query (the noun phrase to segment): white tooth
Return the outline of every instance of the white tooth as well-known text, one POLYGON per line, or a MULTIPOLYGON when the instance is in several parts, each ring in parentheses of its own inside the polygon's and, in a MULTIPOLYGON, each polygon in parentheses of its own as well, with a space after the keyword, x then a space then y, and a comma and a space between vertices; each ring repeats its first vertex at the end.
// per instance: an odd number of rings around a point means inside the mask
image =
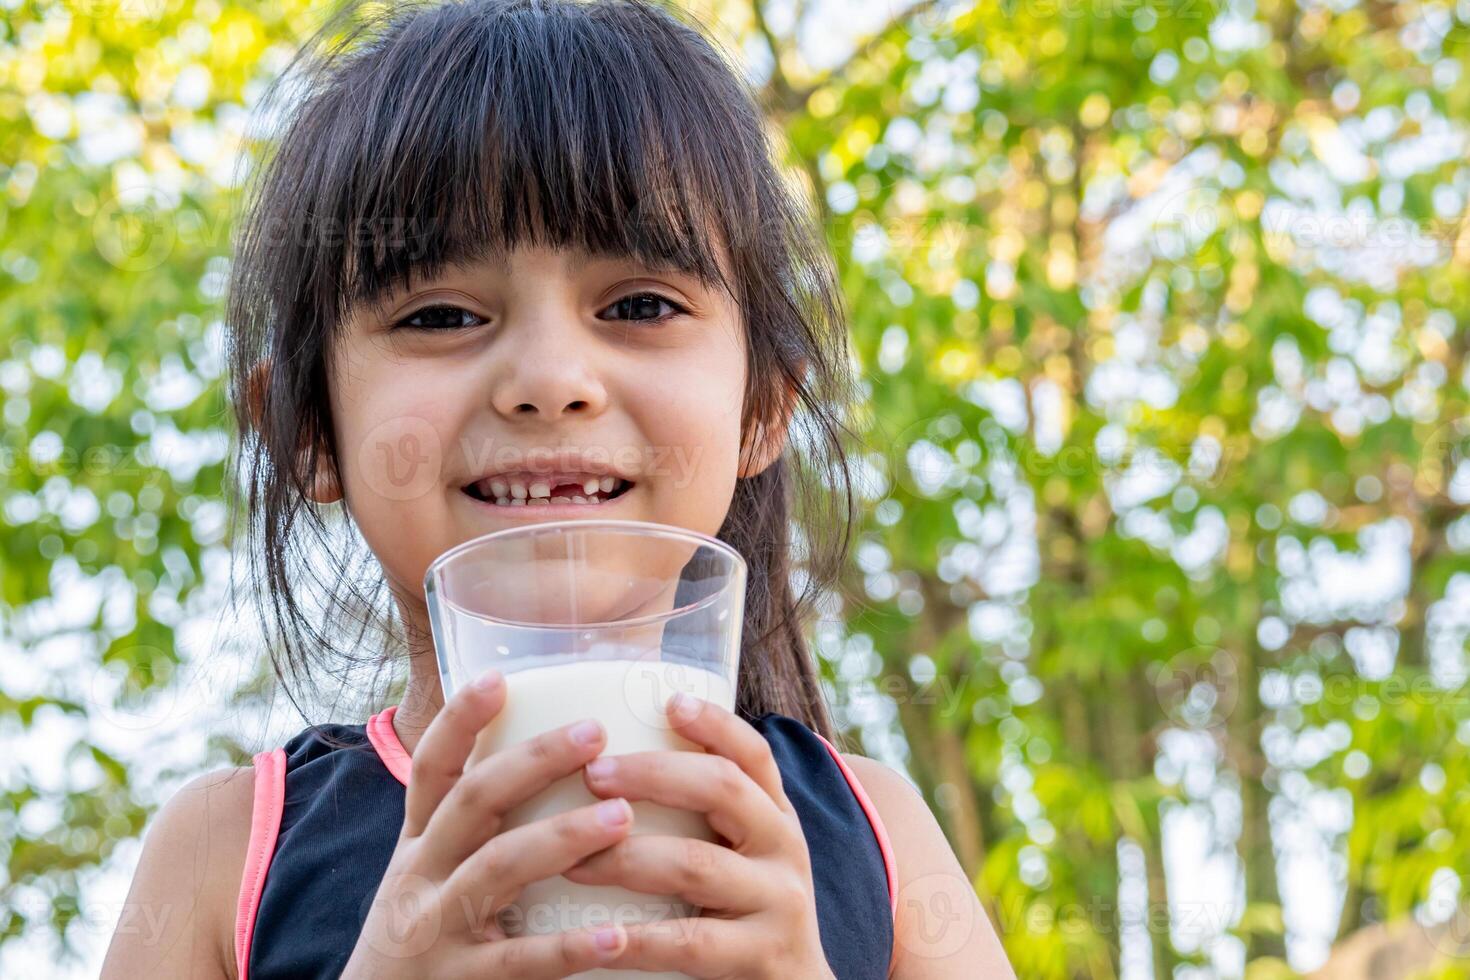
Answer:
POLYGON ((526 500, 523 498, 512 498, 510 504, 512 506, 523 506, 526 504, 526 500))
POLYGON ((573 503, 584 504, 588 502, 587 498, 581 495, 577 495, 573 494, 571 498, 573 503))
POLYGON ((587 479, 583 485, 584 492, 588 495, 592 495, 598 491, 600 484, 600 480, 596 477, 587 479))
POLYGON ((495 477, 490 480, 491 493, 498 498, 507 496, 509 491, 508 488, 508 481, 499 477, 495 477))
POLYGON ((599 483, 600 487, 603 492, 611 492, 614 488, 617 482, 617 478, 610 476, 605 476, 600 479, 599 483))
POLYGON ((519 481, 512 481, 510 487, 511 495, 515 498, 524 500, 528 494, 527 489, 524 483, 519 481))
POLYGON ((566 504, 571 502, 570 498, 566 496, 555 496, 550 498, 550 503, 555 504, 566 504))
POLYGON ((500 496, 496 498, 496 504, 503 506, 510 504, 510 498, 505 496, 500 496))
POLYGON ((528 500, 528 504, 539 505, 549 505, 550 502, 548 498, 544 497, 533 497, 528 500))
POLYGON ((529 493, 532 498, 542 498, 549 497, 551 488, 548 482, 539 480, 532 482, 529 486, 529 493))

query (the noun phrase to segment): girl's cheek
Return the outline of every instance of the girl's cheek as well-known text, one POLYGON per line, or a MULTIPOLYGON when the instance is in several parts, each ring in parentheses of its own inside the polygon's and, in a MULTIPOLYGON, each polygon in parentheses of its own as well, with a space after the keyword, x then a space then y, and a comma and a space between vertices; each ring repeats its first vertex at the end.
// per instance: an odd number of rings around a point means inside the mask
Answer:
POLYGON ((454 422, 446 410, 458 403, 457 380, 363 339, 344 350, 333 378, 333 407, 348 485, 355 483, 358 496, 372 495, 389 502, 413 501, 442 487, 455 473, 450 456, 454 422))
POLYGON ((364 507, 395 509, 399 506, 423 501, 428 496, 439 493, 451 478, 449 437, 428 410, 410 408, 398 413, 390 414, 368 424, 359 432, 349 435, 343 446, 348 471, 349 495, 355 490, 357 499, 364 507))
POLYGON ((401 412, 363 421, 355 431, 350 421, 344 427, 343 447, 347 508, 389 578, 417 596, 423 573, 445 535, 446 488, 454 477, 449 440, 444 428, 427 409, 409 407, 401 412))

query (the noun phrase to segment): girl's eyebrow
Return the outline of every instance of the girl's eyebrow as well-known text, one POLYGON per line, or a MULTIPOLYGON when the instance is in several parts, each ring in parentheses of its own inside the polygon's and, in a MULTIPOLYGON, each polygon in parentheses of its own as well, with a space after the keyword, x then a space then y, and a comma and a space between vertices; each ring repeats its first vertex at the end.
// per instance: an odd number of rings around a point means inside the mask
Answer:
MULTIPOLYGON (((632 253, 615 249, 591 250, 576 247, 566 249, 568 270, 572 276, 582 275, 593 263, 623 264, 637 267, 651 272, 677 275, 697 283, 704 288, 714 288, 715 284, 705 282, 696 268, 684 266, 674 260, 655 257, 641 258, 632 253)), ((393 297, 432 287, 447 278, 472 275, 487 264, 503 276, 509 277, 510 269, 506 252, 494 249, 476 258, 468 258, 448 262, 428 273, 417 276, 412 284, 405 284, 393 292, 393 297)))

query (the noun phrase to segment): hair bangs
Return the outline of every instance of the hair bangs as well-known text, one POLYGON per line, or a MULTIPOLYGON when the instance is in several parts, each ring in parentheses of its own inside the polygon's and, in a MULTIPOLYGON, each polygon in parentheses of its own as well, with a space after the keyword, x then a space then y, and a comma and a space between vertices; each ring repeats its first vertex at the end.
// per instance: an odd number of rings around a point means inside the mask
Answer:
POLYGON ((306 237, 315 253, 302 256, 301 269, 339 269, 330 313, 334 321, 444 270, 529 246, 579 249, 594 255, 630 256, 646 266, 684 272, 711 286, 733 289, 719 258, 719 248, 735 238, 722 216, 751 213, 755 203, 721 172, 716 151, 690 136, 711 121, 687 108, 697 101, 679 97, 676 65, 640 55, 625 29, 610 29, 608 19, 628 12, 608 8, 593 16, 573 16, 532 3, 487 8, 447 5, 403 24, 401 36, 388 35, 353 57, 374 70, 340 79, 332 126, 344 132, 330 144, 347 150, 324 158, 298 212, 304 222, 329 222, 306 237))

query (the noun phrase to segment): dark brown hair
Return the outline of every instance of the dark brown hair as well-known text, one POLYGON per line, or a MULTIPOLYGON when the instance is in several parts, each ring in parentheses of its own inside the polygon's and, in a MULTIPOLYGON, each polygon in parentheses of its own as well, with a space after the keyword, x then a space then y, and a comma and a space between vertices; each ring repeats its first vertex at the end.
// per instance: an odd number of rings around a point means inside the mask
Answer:
POLYGON ((237 229, 227 308, 232 407, 241 426, 234 466, 252 565, 253 592, 270 635, 273 669, 299 711, 292 682, 357 662, 384 669, 406 646, 381 574, 342 506, 319 506, 305 496, 320 455, 334 473, 337 462, 327 385, 329 352, 349 311, 445 267, 530 244, 625 255, 682 269, 731 292, 742 313, 749 351, 741 429, 779 426, 783 409, 791 408, 790 437, 780 459, 759 475, 739 481, 719 536, 747 558, 749 569, 737 706, 752 717, 768 710, 793 716, 830 739, 834 737, 818 671, 804 640, 804 618, 823 589, 834 585, 851 541, 853 514, 846 417, 853 393, 844 307, 825 239, 800 193, 783 182, 762 115, 746 82, 688 15, 642 0, 454 0, 338 9, 274 82, 260 108, 279 128, 263 137, 237 229), (332 560, 319 569, 310 557, 313 543, 332 560), (716 260, 722 245, 730 259, 728 281, 716 260))

